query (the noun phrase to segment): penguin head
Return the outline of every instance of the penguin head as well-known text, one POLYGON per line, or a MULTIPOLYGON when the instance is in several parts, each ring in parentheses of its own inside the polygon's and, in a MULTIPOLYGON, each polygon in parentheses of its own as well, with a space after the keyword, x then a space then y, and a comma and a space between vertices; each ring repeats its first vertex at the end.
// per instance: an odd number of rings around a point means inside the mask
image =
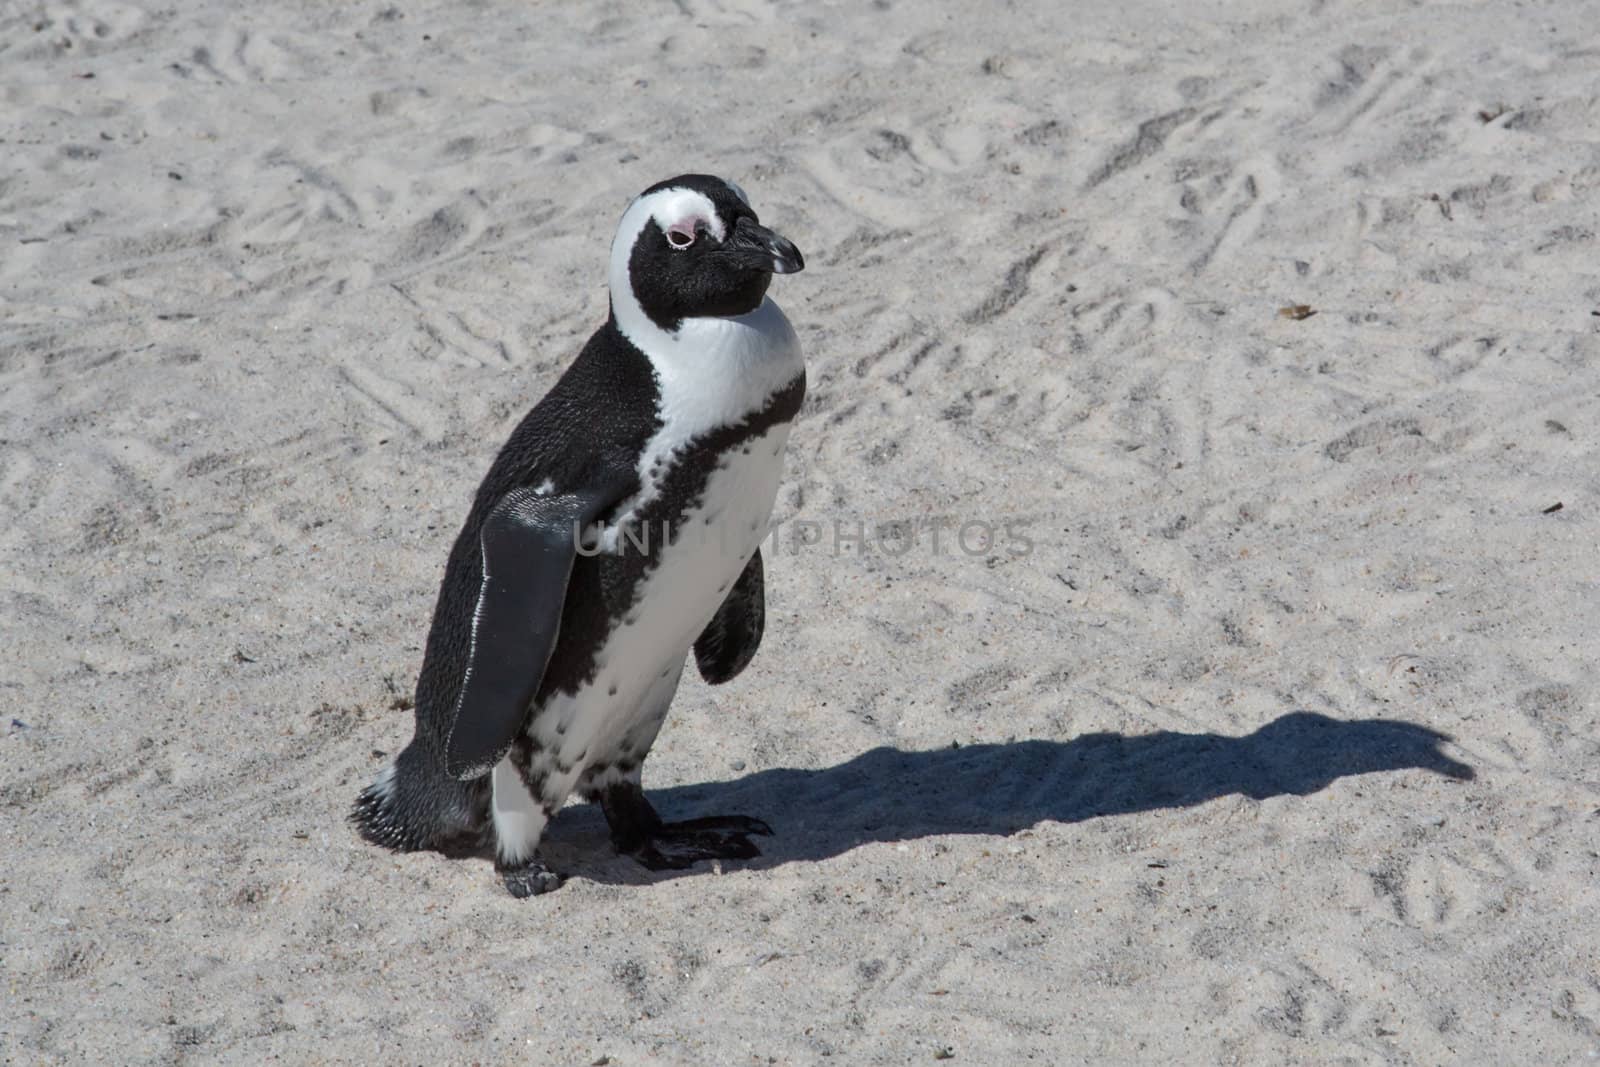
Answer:
POLYGON ((738 316, 755 310, 762 303, 773 274, 799 272, 805 263, 796 245, 761 224, 742 189, 728 180, 691 173, 656 184, 636 198, 624 214, 611 250, 610 279, 614 314, 621 316, 630 302, 658 329, 673 335, 687 318, 738 316))

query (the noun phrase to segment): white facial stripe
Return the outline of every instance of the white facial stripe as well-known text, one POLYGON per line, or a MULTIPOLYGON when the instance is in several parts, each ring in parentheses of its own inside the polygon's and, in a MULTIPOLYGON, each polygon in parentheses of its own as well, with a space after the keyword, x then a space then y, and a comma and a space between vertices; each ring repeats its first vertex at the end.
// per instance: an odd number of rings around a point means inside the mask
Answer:
MULTIPOLYGON (((686 189, 666 189, 636 200, 624 217, 623 224, 627 224, 631 216, 642 209, 642 216, 638 221, 638 230, 634 232, 626 247, 631 254, 633 241, 643 229, 645 218, 652 218, 663 231, 686 227, 692 234, 696 222, 704 222, 719 241, 725 236, 724 227, 711 200, 699 192, 686 189)), ((622 237, 622 226, 617 237, 622 237)))
MULTIPOLYGON (((668 188, 635 199, 621 218, 611 250, 608 272, 608 280, 614 313, 623 332, 646 351, 650 343, 670 343, 671 337, 650 321, 633 295, 629 265, 634 245, 652 219, 665 230, 675 222, 698 215, 712 219, 716 218, 715 208, 709 198, 693 190, 668 188)), ((720 222, 714 231, 721 240, 720 222)))

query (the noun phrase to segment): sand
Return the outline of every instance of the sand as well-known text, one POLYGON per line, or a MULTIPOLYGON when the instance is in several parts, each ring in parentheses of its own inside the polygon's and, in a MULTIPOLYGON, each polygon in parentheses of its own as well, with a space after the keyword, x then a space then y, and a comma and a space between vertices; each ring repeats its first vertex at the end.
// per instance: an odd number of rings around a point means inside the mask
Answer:
POLYGON ((0 1060, 69 1063, 1569 1063, 1600 1056, 1600 704, 1596 690, 1600 396, 1600 57, 1589 3, 1347 3, 819 4, 89 3, 0 7, 0 1060), (761 860, 659 877, 611 853, 599 814, 575 804, 552 827, 547 855, 572 878, 552 896, 512 900, 483 860, 387 854, 358 841, 343 820, 354 794, 410 735, 409 696, 446 551, 493 451, 605 315, 605 247, 629 197, 689 169, 732 176, 810 265, 774 286, 809 354, 811 394, 793 435, 768 563, 768 636, 749 671, 716 690, 689 677, 645 773, 668 815, 743 810, 775 825, 761 860), (903 540, 852 541, 859 522, 903 540))

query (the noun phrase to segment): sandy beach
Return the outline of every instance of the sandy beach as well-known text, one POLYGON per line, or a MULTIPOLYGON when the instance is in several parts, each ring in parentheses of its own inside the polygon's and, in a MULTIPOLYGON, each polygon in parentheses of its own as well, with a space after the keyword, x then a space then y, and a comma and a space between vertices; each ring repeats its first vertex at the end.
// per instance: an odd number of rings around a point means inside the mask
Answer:
POLYGON ((0 1063, 433 1064, 1584 1063, 1600 1058, 1600 459, 1600 40, 1589 3, 1023 3, 371 3, 92 0, 0 4, 0 1063), (760 859, 657 875, 614 853, 598 810, 575 802, 551 826, 544 853, 568 884, 529 901, 509 897, 486 859, 388 854, 358 839, 345 820, 353 797, 411 736, 411 694, 446 553, 494 451, 606 316, 606 251, 624 206, 647 185, 688 170, 732 177, 809 264, 772 288, 802 338, 810 373, 766 552, 767 636, 752 666, 726 687, 687 674, 644 781, 667 815, 743 810, 774 826, 760 859))

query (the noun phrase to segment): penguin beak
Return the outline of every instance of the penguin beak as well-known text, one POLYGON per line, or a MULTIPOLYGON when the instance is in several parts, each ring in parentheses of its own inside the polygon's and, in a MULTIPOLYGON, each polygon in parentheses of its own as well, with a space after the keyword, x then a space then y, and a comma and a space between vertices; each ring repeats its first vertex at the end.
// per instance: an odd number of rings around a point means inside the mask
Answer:
POLYGON ((747 217, 741 217, 723 244, 723 249, 736 256, 742 265, 750 269, 769 271, 778 274, 796 273, 804 268, 803 256, 793 243, 747 217))

